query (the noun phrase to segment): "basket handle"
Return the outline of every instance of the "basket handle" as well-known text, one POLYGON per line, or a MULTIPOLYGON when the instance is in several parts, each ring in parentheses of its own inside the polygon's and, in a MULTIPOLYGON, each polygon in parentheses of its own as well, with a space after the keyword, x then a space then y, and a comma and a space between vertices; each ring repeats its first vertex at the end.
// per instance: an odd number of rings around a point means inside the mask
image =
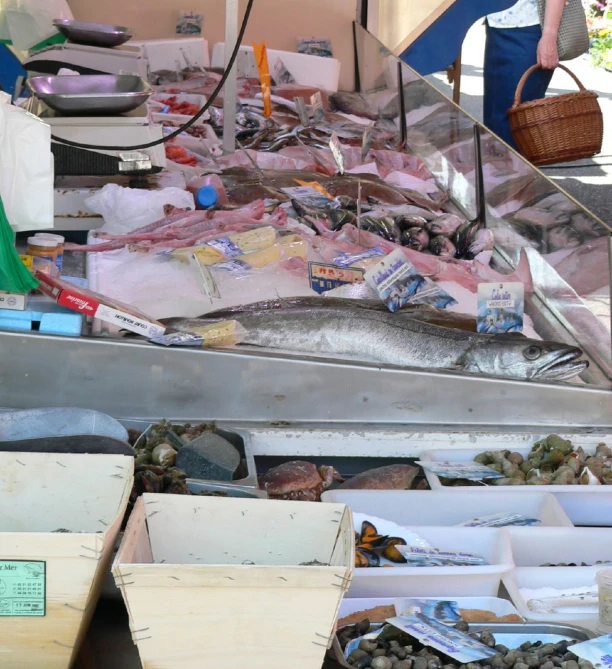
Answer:
MULTIPOLYGON (((539 69, 542 69, 539 64, 535 64, 526 71, 520 80, 517 87, 513 103, 513 109, 521 104, 521 100, 523 88, 527 80, 532 73, 539 69)), ((574 73, 570 71, 567 67, 560 63, 557 67, 558 67, 565 71, 568 75, 569 74, 582 92, 586 90, 581 82, 574 73)))

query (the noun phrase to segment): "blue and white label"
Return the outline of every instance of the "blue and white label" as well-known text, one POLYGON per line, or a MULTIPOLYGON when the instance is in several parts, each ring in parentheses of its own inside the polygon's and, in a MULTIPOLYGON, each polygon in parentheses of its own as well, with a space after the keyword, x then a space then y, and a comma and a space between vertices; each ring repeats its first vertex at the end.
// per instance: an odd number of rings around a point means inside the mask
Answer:
POLYGON ((220 238, 218 239, 209 241, 204 244, 220 252, 228 258, 236 257, 244 254, 241 248, 229 238, 220 238))
POLYGON ((519 282, 509 282, 505 283, 479 283, 478 288, 478 303, 477 324, 478 332, 488 334, 519 332, 523 331, 524 309, 524 284, 519 282))
POLYGON ((453 479, 481 480, 488 479, 504 478, 504 475, 487 466, 474 462, 451 462, 447 461, 441 462, 417 461, 416 463, 424 469, 433 473, 442 478, 453 479))
POLYGON ((577 644, 573 645, 568 649, 580 658, 591 662, 593 666, 599 669, 612 669, 612 634, 608 634, 577 644))
POLYGON ((378 294, 391 312, 395 312, 407 304, 422 304, 441 309, 458 303, 455 299, 429 279, 418 273, 406 257, 401 249, 397 249, 371 268, 365 274, 365 280, 378 294))
POLYGON ((374 258, 381 258, 384 256, 384 252, 379 248, 373 248, 357 253, 351 254, 343 252, 338 256, 334 258, 332 262, 336 265, 342 267, 350 267, 374 258))

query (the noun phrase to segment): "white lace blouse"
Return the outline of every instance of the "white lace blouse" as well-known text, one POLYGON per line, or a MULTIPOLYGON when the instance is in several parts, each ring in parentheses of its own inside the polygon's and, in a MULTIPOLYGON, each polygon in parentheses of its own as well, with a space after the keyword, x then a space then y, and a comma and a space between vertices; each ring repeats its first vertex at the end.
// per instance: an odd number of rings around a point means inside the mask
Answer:
POLYGON ((490 26, 494 28, 515 28, 531 26, 539 24, 539 18, 536 0, 519 0, 516 4, 507 10, 488 15, 487 20, 490 26))

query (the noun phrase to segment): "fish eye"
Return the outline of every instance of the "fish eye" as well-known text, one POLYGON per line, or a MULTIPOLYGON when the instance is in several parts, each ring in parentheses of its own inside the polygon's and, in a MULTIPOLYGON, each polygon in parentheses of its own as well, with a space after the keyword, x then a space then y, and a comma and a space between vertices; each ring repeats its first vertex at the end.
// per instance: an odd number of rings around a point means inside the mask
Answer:
POLYGON ((541 348, 535 345, 531 345, 523 351, 525 357, 529 360, 534 360, 541 356, 542 351, 541 348))

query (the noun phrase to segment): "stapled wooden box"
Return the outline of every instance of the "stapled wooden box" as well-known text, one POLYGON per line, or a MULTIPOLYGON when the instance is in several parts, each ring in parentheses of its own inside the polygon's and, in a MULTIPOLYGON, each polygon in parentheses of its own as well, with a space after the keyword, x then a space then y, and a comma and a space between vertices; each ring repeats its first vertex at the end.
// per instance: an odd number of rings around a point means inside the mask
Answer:
POLYGON ((111 455, 59 454, 0 452, 0 666, 10 669, 68 669, 75 659, 97 602, 99 591, 113 554, 113 548, 126 508, 132 486, 134 461, 131 457, 111 455))
POLYGON ((352 514, 345 505, 266 500, 145 494, 136 503, 112 568, 128 609, 133 638, 137 645, 143 666, 158 669, 200 669, 205 666, 227 669, 319 669, 332 639, 340 602, 351 581, 354 569, 352 514))

